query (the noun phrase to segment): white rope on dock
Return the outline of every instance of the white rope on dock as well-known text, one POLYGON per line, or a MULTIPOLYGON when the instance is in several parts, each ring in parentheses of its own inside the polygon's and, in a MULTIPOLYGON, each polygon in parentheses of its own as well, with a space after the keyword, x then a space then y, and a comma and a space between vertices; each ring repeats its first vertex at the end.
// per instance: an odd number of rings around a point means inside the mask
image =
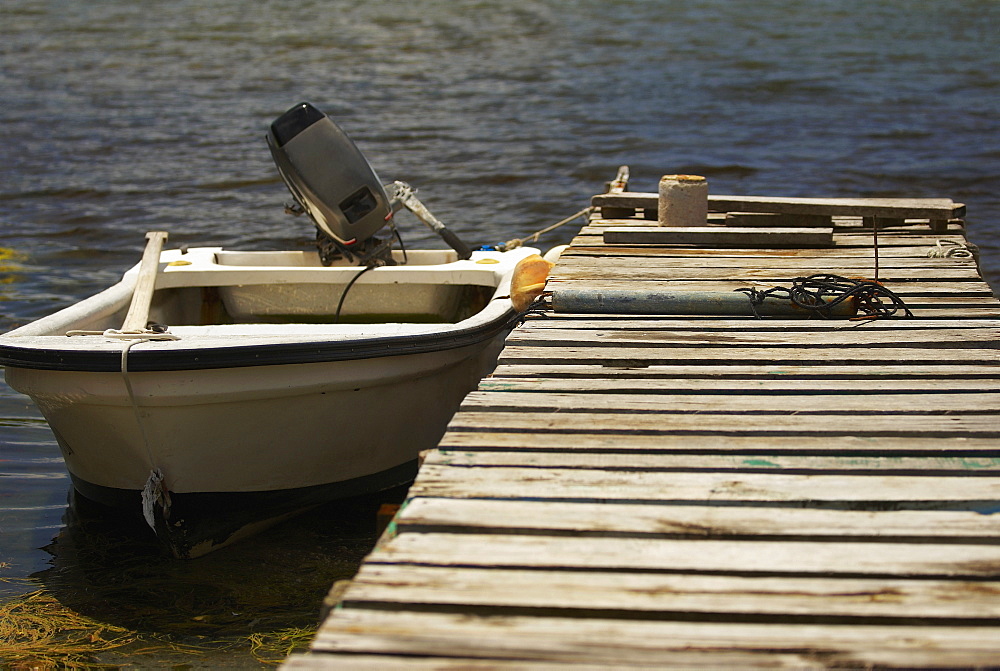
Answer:
POLYGON ((975 254, 967 244, 945 239, 937 239, 935 247, 928 250, 927 257, 932 258, 974 258, 975 254))

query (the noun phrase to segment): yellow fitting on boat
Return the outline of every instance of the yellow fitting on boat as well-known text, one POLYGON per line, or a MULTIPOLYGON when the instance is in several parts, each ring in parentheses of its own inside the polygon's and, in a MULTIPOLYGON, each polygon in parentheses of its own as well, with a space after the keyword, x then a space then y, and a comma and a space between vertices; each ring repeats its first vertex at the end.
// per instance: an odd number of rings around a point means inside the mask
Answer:
POLYGON ((533 254, 519 261, 513 272, 510 297, 515 309, 520 312, 526 310, 537 297, 544 291, 549 271, 555 264, 543 258, 537 254, 533 254))

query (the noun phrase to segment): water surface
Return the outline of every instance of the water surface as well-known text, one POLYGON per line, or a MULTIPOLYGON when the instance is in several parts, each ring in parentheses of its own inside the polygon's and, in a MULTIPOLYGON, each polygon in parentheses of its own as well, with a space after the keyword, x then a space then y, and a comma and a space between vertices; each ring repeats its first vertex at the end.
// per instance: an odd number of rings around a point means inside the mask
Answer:
MULTIPOLYGON (((950 197, 969 206, 970 238, 982 247, 985 274, 1000 287, 1000 3, 987 0, 759 0, 633 0, 613 3, 579 0, 357 2, 206 0, 161 3, 4 0, 0 22, 0 332, 28 322, 107 286, 139 258, 146 230, 168 230, 171 244, 238 246, 245 249, 306 248, 313 236, 308 222, 281 213, 286 196, 262 139, 268 122, 290 106, 307 99, 339 120, 386 180, 408 180, 438 217, 472 243, 496 243, 537 230, 583 207, 623 163, 631 166, 634 190, 654 191, 660 174, 686 172, 707 175, 713 192, 749 195, 950 197)), ((160 562, 142 543, 105 554, 79 551, 80 529, 65 522, 68 484, 52 434, 26 399, 4 387, 0 391, 0 579, 36 578, 36 583, 0 582, 0 594, 49 586, 75 607, 133 625, 144 619, 123 615, 147 599, 178 605, 176 622, 148 625, 189 635, 192 622, 218 636, 234 634, 229 615, 198 612, 197 587, 229 573, 260 592, 281 575, 312 574, 318 554, 332 563, 318 582, 330 582, 363 554, 372 534, 352 526, 359 510, 330 511, 290 533, 278 530, 226 555, 220 570, 160 562), (164 579, 133 571, 135 552, 164 579), (135 583, 135 590, 107 591, 106 580, 135 583), (95 585, 89 606, 71 587, 95 585), (253 568, 262 561, 256 551, 274 557, 253 581, 253 568)), ((242 631, 314 618, 317 587, 309 599, 274 601, 275 622, 257 615, 241 620, 242 631)), ((442 246, 429 232, 412 223, 408 244, 442 246)), ((117 543, 118 531, 106 529, 82 537, 117 543)), ((566 242, 574 230, 567 226, 544 243, 566 242)), ((229 613, 251 611, 237 602, 229 613)))

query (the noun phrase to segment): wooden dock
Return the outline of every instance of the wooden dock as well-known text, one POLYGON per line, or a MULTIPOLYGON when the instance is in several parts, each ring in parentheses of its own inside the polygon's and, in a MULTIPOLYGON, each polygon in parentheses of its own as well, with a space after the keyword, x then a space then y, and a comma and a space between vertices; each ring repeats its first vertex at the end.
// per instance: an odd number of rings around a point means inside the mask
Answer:
POLYGON ((868 321, 740 316, 534 313, 510 336, 496 372, 468 397, 437 450, 429 454, 401 511, 317 635, 310 653, 288 658, 285 669, 484 669, 982 667, 1000 664, 1000 304, 980 276, 959 222, 942 210, 833 210, 803 210, 805 203, 759 205, 740 198, 712 217, 720 236, 620 242, 622 229, 657 236, 671 235, 648 220, 655 195, 619 193, 595 197, 598 213, 577 236, 554 270, 548 289, 591 287, 727 292, 759 283, 765 286, 820 272, 872 277, 875 260, 872 216, 877 226, 879 278, 906 301, 915 317, 868 321), (828 240, 775 237, 767 228, 832 228, 828 240), (726 223, 743 232, 734 242, 726 223))

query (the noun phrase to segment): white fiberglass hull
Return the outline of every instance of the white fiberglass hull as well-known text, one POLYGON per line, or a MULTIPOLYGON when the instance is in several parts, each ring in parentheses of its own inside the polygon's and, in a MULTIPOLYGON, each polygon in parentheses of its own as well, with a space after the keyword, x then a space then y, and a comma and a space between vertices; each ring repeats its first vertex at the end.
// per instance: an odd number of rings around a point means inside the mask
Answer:
POLYGON ((503 338, 497 335, 491 342, 443 351, 351 361, 209 370, 129 373, 138 411, 124 392, 121 373, 30 371, 12 368, 6 372, 11 386, 31 396, 51 425, 76 488, 87 497, 110 506, 140 510, 139 494, 154 470, 162 472, 171 507, 156 510, 164 519, 158 534, 177 556, 195 556, 239 538, 244 526, 276 519, 322 501, 391 488, 412 480, 419 452, 436 446, 462 399, 493 366, 503 338), (232 507, 237 515, 220 514, 232 507))
POLYGON ((435 446, 461 399, 491 367, 501 344, 494 342, 435 352, 349 361, 200 370, 128 373, 139 418, 126 392, 121 373, 42 371, 11 368, 6 372, 9 385, 33 398, 57 436, 68 469, 75 477, 104 488, 141 490, 154 467, 162 469, 171 492, 238 492, 313 486, 341 480, 373 474, 417 457, 419 451, 435 446))

